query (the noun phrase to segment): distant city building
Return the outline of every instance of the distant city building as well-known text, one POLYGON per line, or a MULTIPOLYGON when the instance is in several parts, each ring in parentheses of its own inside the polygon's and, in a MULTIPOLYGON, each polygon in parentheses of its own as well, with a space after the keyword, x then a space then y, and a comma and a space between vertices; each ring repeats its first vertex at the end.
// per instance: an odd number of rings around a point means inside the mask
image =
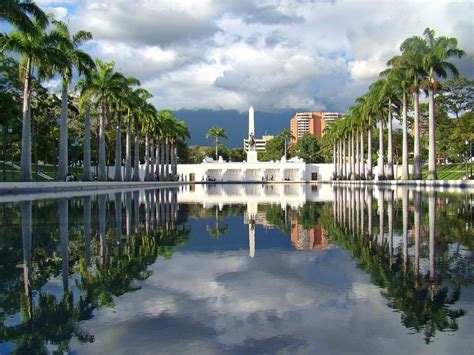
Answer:
MULTIPOLYGON (((262 152, 266 150, 266 143, 270 140, 274 138, 274 136, 272 135, 265 135, 260 139, 255 139, 255 150, 258 152, 262 152)), ((248 142, 250 141, 248 139, 244 139, 244 150, 247 152, 249 148, 248 142)))
MULTIPOLYGON (((274 137, 272 136, 264 136, 260 139, 254 139, 255 141, 255 150, 258 152, 262 152, 266 150, 266 144, 268 140, 274 137), (270 138, 268 139, 268 137, 272 137, 270 138)), ((249 150, 249 139, 244 139, 243 145, 244 147, 244 149, 247 153, 249 150)))
POLYGON ((300 113, 296 113, 290 121, 290 129, 294 138, 292 140, 293 144, 295 142, 305 134, 308 133, 314 136, 319 137, 324 136, 324 132, 325 128, 333 122, 337 120, 342 117, 342 114, 335 112, 304 112, 300 113))

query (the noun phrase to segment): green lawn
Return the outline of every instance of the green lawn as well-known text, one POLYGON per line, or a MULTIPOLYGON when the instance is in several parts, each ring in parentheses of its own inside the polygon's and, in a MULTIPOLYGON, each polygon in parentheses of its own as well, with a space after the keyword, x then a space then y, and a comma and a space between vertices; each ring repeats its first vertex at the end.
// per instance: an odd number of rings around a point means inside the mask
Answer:
MULTIPOLYGON (((437 167, 437 174, 439 180, 460 180, 464 178, 465 174, 465 169, 463 163, 455 163, 457 164, 439 165, 437 167)), ((426 167, 422 172, 422 179, 427 179, 428 171, 426 167)))
MULTIPOLYGON (((14 169, 8 164, 5 165, 5 178, 3 172, 4 163, 0 161, 0 181, 20 181, 20 175, 19 171, 14 169)), ((52 165, 38 165, 38 170, 46 175, 50 176, 54 179, 55 177, 56 167, 52 165)), ((35 174, 35 170, 36 168, 35 164, 32 164, 33 181, 49 181, 35 174)), ((69 167, 69 172, 74 173, 79 179, 82 175, 82 168, 73 168, 69 167)), ((20 162, 14 162, 15 164, 20 165, 20 162)))

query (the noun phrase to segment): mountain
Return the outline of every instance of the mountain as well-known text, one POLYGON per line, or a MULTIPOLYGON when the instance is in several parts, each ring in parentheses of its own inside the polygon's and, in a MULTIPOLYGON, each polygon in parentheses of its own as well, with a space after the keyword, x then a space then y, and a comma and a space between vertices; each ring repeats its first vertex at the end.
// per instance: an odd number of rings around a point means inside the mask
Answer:
MULTIPOLYGON (((210 127, 217 125, 225 129, 227 133, 228 139, 224 140, 224 144, 229 147, 242 147, 244 138, 248 137, 248 112, 240 113, 234 110, 222 110, 218 111, 208 110, 179 110, 174 112, 175 116, 180 120, 184 120, 191 134, 191 138, 188 143, 190 145, 212 145, 211 139, 206 139, 205 136, 210 127)), ((256 137, 259 138, 265 134, 275 135, 285 128, 290 128, 290 118, 294 115, 295 111, 289 112, 270 113, 255 111, 255 123, 256 137)))

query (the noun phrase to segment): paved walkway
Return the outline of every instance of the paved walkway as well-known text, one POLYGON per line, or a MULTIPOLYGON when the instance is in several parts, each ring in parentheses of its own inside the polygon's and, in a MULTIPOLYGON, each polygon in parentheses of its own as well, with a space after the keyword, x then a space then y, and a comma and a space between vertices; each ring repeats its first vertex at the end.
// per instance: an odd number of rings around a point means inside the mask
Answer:
POLYGON ((95 181, 87 182, 83 181, 67 182, 54 181, 54 182, 47 181, 41 182, 0 182, 0 195, 11 194, 17 194, 37 192, 50 192, 73 191, 81 191, 118 189, 137 188, 153 188, 162 187, 177 186, 185 184, 189 184, 189 182, 159 181, 122 182, 108 181, 95 181))

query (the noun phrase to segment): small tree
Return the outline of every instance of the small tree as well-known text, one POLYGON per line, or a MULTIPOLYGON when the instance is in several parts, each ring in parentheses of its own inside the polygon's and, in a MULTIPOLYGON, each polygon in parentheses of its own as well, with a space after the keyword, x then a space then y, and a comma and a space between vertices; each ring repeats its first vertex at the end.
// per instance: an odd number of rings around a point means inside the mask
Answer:
POLYGON ((214 126, 209 129, 209 130, 206 135, 206 139, 213 138, 214 138, 216 160, 218 160, 218 148, 219 142, 220 144, 219 138, 223 138, 227 139, 226 131, 222 128, 218 126, 214 126))
POLYGON ((297 156, 303 159, 307 163, 319 163, 323 161, 323 157, 322 156, 318 139, 314 136, 308 133, 307 133, 297 140, 299 141, 292 145, 292 155, 297 156))

